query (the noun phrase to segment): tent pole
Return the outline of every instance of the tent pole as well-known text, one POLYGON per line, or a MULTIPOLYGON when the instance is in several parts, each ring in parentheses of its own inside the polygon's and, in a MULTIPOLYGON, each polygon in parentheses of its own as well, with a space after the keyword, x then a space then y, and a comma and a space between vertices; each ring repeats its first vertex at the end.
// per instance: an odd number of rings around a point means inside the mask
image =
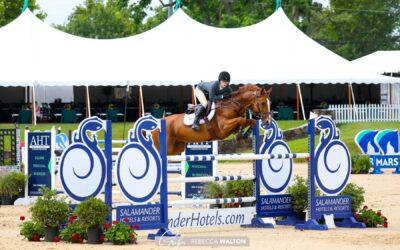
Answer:
POLYGON ((358 116, 358 112, 355 101, 354 92, 352 86, 352 85, 350 82, 349 84, 351 91, 352 102, 355 115, 356 115, 356 117, 358 116))
POLYGON ((32 86, 32 109, 31 107, 32 113, 32 125, 35 126, 36 126, 36 105, 35 92, 35 88, 33 83, 32 86))
POLYGON ((297 115, 296 119, 299 120, 300 120, 300 105, 299 92, 299 88, 298 90, 297 85, 295 89, 296 89, 296 117, 297 115))
POLYGON ((352 104, 351 91, 351 85, 349 82, 348 87, 348 104, 350 108, 352 104))
POLYGON ((125 99, 124 114, 124 123, 122 136, 122 140, 124 140, 125 130, 126 121, 127 113, 127 107, 128 95, 130 86, 129 85, 129 81, 127 81, 126 91, 125 95, 125 99))
MULTIPOLYGON (((391 106, 392 102, 392 83, 389 83, 389 103, 391 106)), ((393 77, 393 73, 391 73, 391 77, 393 77)))
POLYGON ((301 104, 303 119, 304 120, 306 120, 305 112, 304 108, 304 104, 303 103, 301 91, 300 85, 301 84, 297 83, 298 90, 301 104))
POLYGON ((144 107, 143 96, 143 90, 141 85, 139 88, 139 115, 140 117, 144 116, 145 111, 144 107))
POLYGON ((195 95, 195 87, 196 86, 192 85, 192 104, 197 105, 197 101, 195 95))
POLYGON ((86 118, 91 117, 90 99, 89 87, 87 85, 86 87, 86 118))

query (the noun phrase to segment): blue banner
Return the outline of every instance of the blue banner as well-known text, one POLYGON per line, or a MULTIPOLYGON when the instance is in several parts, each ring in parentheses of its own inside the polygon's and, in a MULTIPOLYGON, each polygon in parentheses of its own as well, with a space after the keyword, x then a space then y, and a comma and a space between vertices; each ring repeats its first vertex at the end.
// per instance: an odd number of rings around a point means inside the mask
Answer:
POLYGON ((29 132, 28 135, 27 145, 28 155, 28 173, 29 177, 28 182, 28 196, 40 196, 43 194, 38 190, 42 187, 47 187, 51 189, 51 150, 51 132, 29 132))
MULTIPOLYGON (((185 177, 194 177, 213 176, 213 161, 194 161, 192 162, 187 162, 185 166, 185 177)), ((213 146, 212 142, 202 142, 200 143, 189 143, 186 145, 185 152, 186 155, 211 155, 213 152, 213 146)), ((201 183, 195 182, 193 183, 185 183, 185 198, 191 198, 201 196, 204 192, 204 188, 207 183, 201 183)))
POLYGON ((317 219, 322 218, 324 214, 329 215, 329 214, 333 214, 335 218, 346 218, 350 216, 352 216, 352 204, 351 197, 347 195, 343 196, 323 196, 315 197, 315 215, 317 219))
POLYGON ((154 205, 146 205, 124 206, 120 206, 116 208, 117 221, 124 221, 124 223, 127 218, 126 224, 138 225, 140 230, 147 229, 153 229, 158 228, 156 224, 162 223, 162 204, 156 204, 154 205))
POLYGON ((259 214, 264 217, 284 216, 288 216, 293 214, 292 201, 292 196, 288 194, 284 194, 280 195, 264 195, 260 196, 260 202, 257 202, 257 214, 259 214))

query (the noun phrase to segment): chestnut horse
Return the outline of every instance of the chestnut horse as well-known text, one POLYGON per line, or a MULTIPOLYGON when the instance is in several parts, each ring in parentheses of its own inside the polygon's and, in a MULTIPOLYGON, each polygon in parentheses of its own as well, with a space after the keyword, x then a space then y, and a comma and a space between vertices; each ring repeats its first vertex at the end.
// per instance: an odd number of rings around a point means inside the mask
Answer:
MULTIPOLYGON (((166 117, 167 151, 167 155, 174 155, 179 154, 184 151, 185 143, 190 142, 199 142, 223 139, 234 133, 238 132, 240 127, 244 128, 248 126, 254 127, 255 123, 255 119, 246 119, 246 111, 249 110, 252 114, 252 116, 261 119, 263 124, 267 124, 271 121, 269 97, 271 92, 271 88, 267 90, 253 85, 246 85, 233 92, 231 98, 222 100, 216 103, 214 117, 209 121, 209 125, 202 124, 199 131, 192 130, 190 126, 185 125, 183 122, 185 114, 177 114, 166 117)), ((154 142, 157 148, 159 147, 158 130, 152 132, 154 142)))

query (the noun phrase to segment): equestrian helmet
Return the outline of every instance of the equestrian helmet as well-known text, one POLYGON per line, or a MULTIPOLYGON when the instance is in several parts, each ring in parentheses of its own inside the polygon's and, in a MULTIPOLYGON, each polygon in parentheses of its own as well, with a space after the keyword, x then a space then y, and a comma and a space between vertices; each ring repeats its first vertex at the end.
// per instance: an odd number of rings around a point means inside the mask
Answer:
POLYGON ((224 81, 228 82, 229 84, 230 80, 230 74, 228 72, 224 71, 222 71, 219 75, 218 80, 221 81, 221 80, 224 81))

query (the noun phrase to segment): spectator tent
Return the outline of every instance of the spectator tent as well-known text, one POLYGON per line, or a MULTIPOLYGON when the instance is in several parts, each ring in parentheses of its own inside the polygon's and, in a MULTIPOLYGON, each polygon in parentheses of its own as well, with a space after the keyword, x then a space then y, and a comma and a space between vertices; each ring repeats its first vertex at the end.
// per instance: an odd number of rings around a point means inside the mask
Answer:
POLYGON ((204 25, 190 18, 180 9, 169 19, 153 29, 141 34, 127 38, 104 40, 88 39, 70 35, 48 26, 27 10, 11 23, 0 29, 0 86, 33 86, 42 85, 46 86, 107 85, 192 85, 202 81, 213 80, 222 69, 232 72, 232 84, 250 83, 273 84, 295 83, 300 87, 299 83, 380 83, 399 82, 388 77, 360 70, 344 59, 315 42, 295 27, 280 8, 273 15, 257 24, 246 27, 230 29, 216 28, 204 25))

